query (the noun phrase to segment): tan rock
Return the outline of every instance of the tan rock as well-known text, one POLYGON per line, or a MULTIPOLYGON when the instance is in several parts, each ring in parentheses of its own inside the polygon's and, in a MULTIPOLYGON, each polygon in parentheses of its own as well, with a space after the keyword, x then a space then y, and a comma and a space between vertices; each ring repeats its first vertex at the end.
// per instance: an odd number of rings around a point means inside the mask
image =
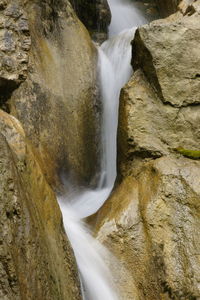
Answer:
POLYGON ((105 243, 121 262, 131 276, 137 288, 137 293, 133 292, 131 296, 126 285, 122 286, 127 294, 123 299, 146 299, 150 300, 169 299, 197 299, 200 295, 199 283, 200 265, 199 251, 200 241, 198 233, 200 228, 200 207, 199 203, 200 197, 199 180, 200 163, 191 161, 183 158, 178 159, 167 157, 163 157, 150 162, 144 163, 136 179, 131 176, 124 178, 107 203, 103 207, 98 215, 96 228, 98 238, 105 243))
POLYGON ((118 153, 119 169, 120 173, 124 175, 130 172, 134 172, 136 173, 138 161, 145 159, 157 158, 174 151, 174 149, 180 146, 189 149, 199 150, 200 138, 199 132, 200 112, 200 106, 191 106, 178 108, 165 104, 159 99, 143 74, 141 70, 135 72, 132 78, 122 91, 121 96, 119 115, 118 147, 119 149, 118 153))
POLYGON ((73 254, 63 228, 60 210, 57 203, 54 193, 48 184, 32 151, 31 146, 27 141, 23 130, 18 120, 4 112, 0 111, 0 174, 1 178, 0 185, 0 209, 1 213, 0 226, 0 297, 2 300, 25 299, 42 299, 47 300, 52 299, 80 299, 80 290, 78 276, 73 254))
POLYGON ((28 20, 32 45, 30 53, 30 66, 28 79, 13 93, 9 103, 11 113, 19 119, 22 124, 27 136, 31 141, 40 160, 40 164, 47 177, 48 182, 53 185, 58 185, 58 173, 62 171, 68 174, 68 181, 70 176, 80 183, 90 183, 98 169, 99 133, 99 107, 96 83, 96 50, 90 39, 89 34, 76 16, 67 0, 61 0, 56 7, 50 1, 46 1, 43 5, 40 1, 29 1, 24 5, 24 9, 28 14, 28 20), (92 163, 97 160, 96 164, 92 163))
POLYGON ((200 161, 186 158, 174 150, 179 146, 191 150, 199 150, 199 108, 199 80, 197 75, 192 81, 190 73, 198 74, 199 64, 199 41, 198 36, 199 16, 197 10, 190 17, 179 12, 166 20, 156 21, 139 29, 133 44, 135 56, 133 60, 133 64, 137 70, 127 85, 122 89, 120 102, 118 136, 118 179, 114 190, 110 198, 93 220, 96 225, 96 235, 123 264, 123 272, 114 270, 116 278, 124 278, 124 269, 130 274, 132 285, 137 290, 130 291, 126 284, 121 284, 124 292, 122 299, 159 300, 187 300, 200 298, 200 259, 199 255, 200 243, 199 235, 200 225, 200 161))
POLYGON ((200 31, 199 14, 194 12, 193 16, 186 16, 170 22, 165 20, 158 22, 153 22, 149 25, 144 26, 137 30, 133 45, 133 58, 132 60, 134 71, 141 67, 151 84, 156 90, 163 102, 177 107, 186 106, 191 104, 195 105, 200 103, 199 95, 200 81, 199 71, 200 53, 200 31))

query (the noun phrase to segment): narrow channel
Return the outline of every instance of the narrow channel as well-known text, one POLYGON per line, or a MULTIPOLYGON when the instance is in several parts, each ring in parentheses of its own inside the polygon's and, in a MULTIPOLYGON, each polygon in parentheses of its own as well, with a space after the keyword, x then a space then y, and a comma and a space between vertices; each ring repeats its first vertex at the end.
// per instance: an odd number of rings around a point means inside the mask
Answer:
POLYGON ((133 40, 135 31, 138 26, 148 22, 145 18, 135 6, 133 2, 126 0, 108 0, 111 11, 112 19, 109 29, 109 39, 102 44, 98 51, 99 58, 98 61, 98 68, 103 109, 102 126, 102 143, 101 172, 100 181, 97 189, 86 191, 79 195, 72 196, 71 199, 59 199, 60 206, 62 211, 65 229, 74 251, 78 266, 82 285, 83 300, 115 300, 120 299, 120 295, 116 291, 113 281, 113 275, 105 263, 105 257, 107 250, 97 241, 93 238, 91 233, 84 222, 84 218, 93 214, 101 207, 108 197, 112 190, 116 176, 116 140, 118 117, 119 94, 121 89, 129 79, 132 73, 132 69, 130 64, 131 58, 131 41, 133 40))

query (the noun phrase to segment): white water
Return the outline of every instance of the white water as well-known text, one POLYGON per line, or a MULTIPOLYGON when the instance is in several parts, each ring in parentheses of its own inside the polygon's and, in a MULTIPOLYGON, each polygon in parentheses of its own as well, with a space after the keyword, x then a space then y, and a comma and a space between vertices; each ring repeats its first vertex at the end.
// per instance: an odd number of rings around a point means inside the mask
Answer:
POLYGON ((110 34, 111 38, 105 42, 98 50, 99 54, 99 61, 98 66, 102 100, 103 104, 102 137, 102 147, 103 149, 101 171, 101 178, 97 190, 88 190, 80 194, 74 194, 66 199, 59 199, 61 209, 63 214, 64 226, 74 251, 80 274, 82 284, 83 300, 116 300, 120 298, 113 283, 111 273, 107 267, 104 259, 110 255, 106 249, 95 240, 86 225, 82 219, 96 212, 103 204, 108 197, 113 187, 116 175, 116 139, 118 115, 118 102, 120 90, 129 79, 132 73, 132 69, 130 65, 131 57, 131 48, 130 43, 134 36, 136 26, 145 23, 145 19, 141 16, 136 8, 127 0, 108 0, 112 14, 112 21, 110 27, 110 34))
POLYGON ((133 27, 137 27, 147 22, 146 18, 142 15, 140 11, 135 7, 131 1, 127 0, 110 0, 108 1, 112 14, 112 21, 109 28, 109 37, 115 36, 116 35, 123 30, 129 29, 133 27))

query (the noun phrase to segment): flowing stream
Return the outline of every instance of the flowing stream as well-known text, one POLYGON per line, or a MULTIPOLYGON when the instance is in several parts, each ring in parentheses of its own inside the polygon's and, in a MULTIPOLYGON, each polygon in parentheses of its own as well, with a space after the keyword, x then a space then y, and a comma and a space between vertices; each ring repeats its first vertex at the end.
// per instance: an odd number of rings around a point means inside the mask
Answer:
POLYGON ((109 39, 103 43, 98 50, 99 56, 98 68, 103 108, 102 133, 101 177, 97 189, 93 190, 88 190, 79 194, 74 194, 66 199, 59 199, 60 206, 62 211, 65 229, 74 251, 80 274, 82 286, 82 294, 84 300, 115 300, 120 299, 113 284, 112 275, 105 262, 105 258, 109 252, 100 243, 93 238, 91 233, 82 219, 93 214, 103 205, 112 190, 116 176, 116 140, 118 116, 118 102, 120 90, 129 79, 132 73, 132 69, 130 65, 131 57, 131 47, 130 43, 134 36, 136 27, 147 22, 131 1, 125 0, 110 0, 108 1, 112 15, 112 21, 109 30, 109 39))

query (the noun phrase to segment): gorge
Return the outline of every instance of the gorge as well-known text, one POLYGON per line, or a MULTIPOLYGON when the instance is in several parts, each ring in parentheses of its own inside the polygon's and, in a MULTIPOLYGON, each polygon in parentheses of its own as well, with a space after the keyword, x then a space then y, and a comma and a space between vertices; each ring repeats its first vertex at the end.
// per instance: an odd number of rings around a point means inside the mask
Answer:
POLYGON ((154 0, 70 0, 43 0, 2 0, 0 4, 0 209, 0 299, 5 300, 81 300, 198 300, 200 296, 200 261, 199 250, 200 208, 199 115, 200 21, 200 0, 154 0))
POLYGON ((116 176, 116 144, 118 117, 118 105, 120 90, 129 79, 132 73, 131 63, 131 41, 137 26, 147 21, 130 1, 118 0, 108 1, 111 10, 112 18, 109 30, 109 35, 110 39, 105 41, 98 50, 100 90, 101 97, 103 104, 103 112, 101 129, 102 135, 101 172, 99 181, 96 189, 82 191, 79 195, 76 190, 75 195, 71 192, 70 199, 66 196, 61 198, 60 205, 63 214, 65 229, 73 248, 79 269, 82 282, 82 287, 83 297, 85 300, 94 299, 99 300, 103 299, 112 300, 121 298, 117 293, 112 281, 112 276, 104 261, 106 256, 106 250, 98 243, 94 239, 82 219, 96 213, 106 200, 110 194, 113 188, 116 176))

